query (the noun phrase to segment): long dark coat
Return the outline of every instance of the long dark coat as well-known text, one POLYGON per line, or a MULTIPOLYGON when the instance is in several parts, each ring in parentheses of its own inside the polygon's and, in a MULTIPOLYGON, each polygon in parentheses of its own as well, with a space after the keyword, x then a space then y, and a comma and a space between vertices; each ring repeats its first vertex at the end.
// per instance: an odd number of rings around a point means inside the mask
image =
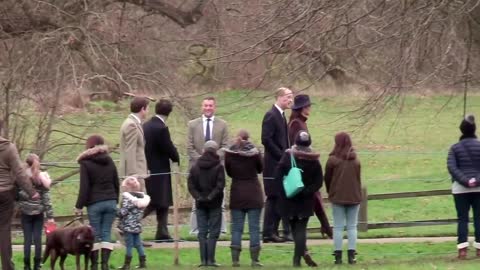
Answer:
MULTIPOLYGON (((170 164, 170 159, 173 162, 179 162, 179 155, 176 148, 172 142, 168 128, 163 121, 156 116, 154 116, 143 125, 146 144, 145 145, 145 153, 147 161, 147 167, 151 174, 163 173, 168 173, 171 171, 170 164)), ((147 193, 151 198, 151 205, 157 208, 167 208, 173 204, 172 194, 171 175, 169 174, 163 175, 153 175, 146 179, 145 184, 147 193)))
MULTIPOLYGON (((320 222, 321 226, 321 233, 326 235, 331 238, 333 237, 333 232, 328 219, 325 209, 323 205, 322 198, 320 191, 316 191, 314 195, 314 211, 320 222)), ((296 118, 291 119, 288 125, 288 134, 290 142, 294 145, 295 137, 301 129, 302 130, 309 131, 306 122, 307 118, 301 115, 296 118)))
POLYGON ((282 184, 282 191, 280 194, 280 211, 283 217, 290 218, 298 217, 299 218, 304 218, 312 216, 314 212, 314 195, 321 187, 323 183, 323 174, 321 165, 319 161, 319 154, 297 150, 287 150, 282 157, 282 158, 278 165, 276 173, 276 181, 283 184, 283 177, 288 174, 288 173, 291 168, 291 162, 290 160, 292 153, 295 158, 298 168, 302 169, 302 181, 304 185, 304 189, 292 198, 287 198, 282 184))
POLYGON ((281 188, 281 184, 276 182, 274 179, 276 167, 284 152, 289 146, 287 127, 286 121, 282 116, 279 110, 274 106, 265 115, 262 124, 262 132, 261 136, 265 151, 264 156, 264 164, 263 177, 265 193, 267 197, 276 197, 279 195, 281 188))

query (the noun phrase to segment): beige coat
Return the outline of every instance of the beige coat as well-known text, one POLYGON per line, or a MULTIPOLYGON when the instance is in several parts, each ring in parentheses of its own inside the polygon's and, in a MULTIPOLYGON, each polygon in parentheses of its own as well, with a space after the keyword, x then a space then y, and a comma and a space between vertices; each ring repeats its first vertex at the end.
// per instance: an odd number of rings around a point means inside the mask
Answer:
POLYGON ((13 143, 2 137, 0 137, 0 192, 8 191, 13 189, 16 183, 31 196, 35 194, 36 192, 32 185, 32 183, 19 157, 17 149, 13 143))
MULTIPOLYGON (((203 121, 202 116, 193 120, 189 121, 188 126, 187 151, 189 159, 189 167, 191 168, 196 161, 201 155, 203 151, 203 147, 205 143, 205 140, 203 126, 203 121)), ((212 139, 219 145, 219 149, 226 147, 228 143, 228 130, 226 121, 223 120, 215 116, 213 122, 212 139)), ((223 152, 219 151, 220 156, 223 160, 223 152)))
MULTIPOLYGON (((119 174, 120 178, 127 176, 136 175, 140 179, 147 178, 148 174, 145 152, 145 140, 142 125, 131 115, 123 122, 120 131, 121 136, 120 141, 120 155, 119 174)), ((144 181, 141 179, 142 191, 144 187, 144 181)))

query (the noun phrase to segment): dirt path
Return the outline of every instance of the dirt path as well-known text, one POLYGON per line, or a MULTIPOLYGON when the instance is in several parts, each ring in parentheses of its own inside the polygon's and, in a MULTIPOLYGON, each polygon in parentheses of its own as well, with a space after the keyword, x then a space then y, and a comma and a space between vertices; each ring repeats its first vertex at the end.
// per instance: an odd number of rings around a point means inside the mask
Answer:
MULTIPOLYGON (((451 242, 455 242, 457 238, 455 237, 408 237, 406 238, 382 238, 362 239, 358 239, 357 243, 368 244, 397 243, 426 243, 424 242, 432 243, 451 242)), ((309 246, 322 245, 331 245, 333 240, 327 239, 310 239, 306 242, 309 246)), ((174 243, 152 243, 152 247, 148 248, 163 249, 174 249, 174 243)), ((198 247, 197 242, 193 241, 181 242, 179 244, 179 248, 194 248, 198 247)), ((230 245, 230 241, 219 241, 217 245, 227 247, 230 245)), ((13 245, 13 251, 23 251, 23 245, 13 245)), ((292 243, 288 243, 272 244, 261 244, 265 247, 276 245, 292 245, 292 243)), ((249 241, 242 241, 242 246, 248 246, 249 241)), ((115 248, 122 248, 123 246, 119 243, 115 244, 115 248)))

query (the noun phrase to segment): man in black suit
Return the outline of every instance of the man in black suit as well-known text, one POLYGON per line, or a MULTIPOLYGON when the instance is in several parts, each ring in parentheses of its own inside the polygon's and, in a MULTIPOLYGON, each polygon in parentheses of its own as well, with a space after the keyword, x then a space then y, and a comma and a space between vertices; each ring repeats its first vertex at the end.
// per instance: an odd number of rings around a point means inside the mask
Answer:
MULTIPOLYGON (((281 184, 274 181, 274 174, 277 164, 280 160, 283 153, 290 145, 288 138, 288 130, 287 123, 284 111, 290 107, 293 99, 293 94, 291 90, 282 86, 275 92, 276 102, 263 118, 261 139, 265 149, 263 178, 266 197, 267 197, 265 205, 263 235, 263 242, 284 242, 278 235, 278 227, 281 219, 277 200, 282 189, 281 184)), ((287 236, 287 240, 291 240, 291 237, 288 237, 289 231, 288 222, 283 222, 284 230, 287 236)))
POLYGON ((157 221, 157 228, 155 240, 165 241, 170 242, 172 239, 168 231, 167 223, 168 221, 168 209, 173 203, 172 194, 171 175, 162 173, 171 173, 170 160, 179 164, 179 154, 171 139, 168 127, 167 128, 166 121, 173 108, 172 104, 169 100, 161 99, 156 103, 155 110, 156 115, 144 124, 143 128, 146 142, 145 147, 145 153, 147 161, 147 166, 151 176, 145 180, 145 184, 147 193, 151 198, 151 202, 144 212, 144 217, 148 216, 151 212, 156 211, 157 221))

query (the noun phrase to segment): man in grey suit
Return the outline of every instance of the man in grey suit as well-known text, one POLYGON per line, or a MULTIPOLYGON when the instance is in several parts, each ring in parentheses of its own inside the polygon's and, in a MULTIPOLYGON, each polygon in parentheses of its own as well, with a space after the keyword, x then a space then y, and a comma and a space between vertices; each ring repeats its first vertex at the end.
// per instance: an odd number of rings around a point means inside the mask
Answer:
MULTIPOLYGON (((193 120, 189 121, 188 126, 187 151, 189 159, 189 169, 193 166, 197 160, 201 155, 203 151, 203 147, 206 141, 213 140, 219 145, 219 150, 228 145, 228 132, 227 123, 214 115, 216 110, 216 101, 214 97, 206 97, 202 102, 202 116, 193 120)), ((193 234, 197 233, 197 225, 195 204, 193 204, 190 224, 191 222, 191 233, 193 234)), ((226 228, 225 215, 222 216, 222 232, 226 232, 226 228)), ((219 153, 223 160, 223 153, 219 152, 219 153)))
POLYGON ((120 129, 120 146, 119 150, 120 154, 119 175, 121 178, 133 175, 136 175, 141 185, 142 190, 145 191, 145 184, 144 180, 148 175, 147 165, 145 153, 145 143, 144 134, 142 126, 142 123, 146 118, 148 110, 148 99, 141 97, 136 97, 131 101, 130 108, 131 113, 124 121, 120 129))

